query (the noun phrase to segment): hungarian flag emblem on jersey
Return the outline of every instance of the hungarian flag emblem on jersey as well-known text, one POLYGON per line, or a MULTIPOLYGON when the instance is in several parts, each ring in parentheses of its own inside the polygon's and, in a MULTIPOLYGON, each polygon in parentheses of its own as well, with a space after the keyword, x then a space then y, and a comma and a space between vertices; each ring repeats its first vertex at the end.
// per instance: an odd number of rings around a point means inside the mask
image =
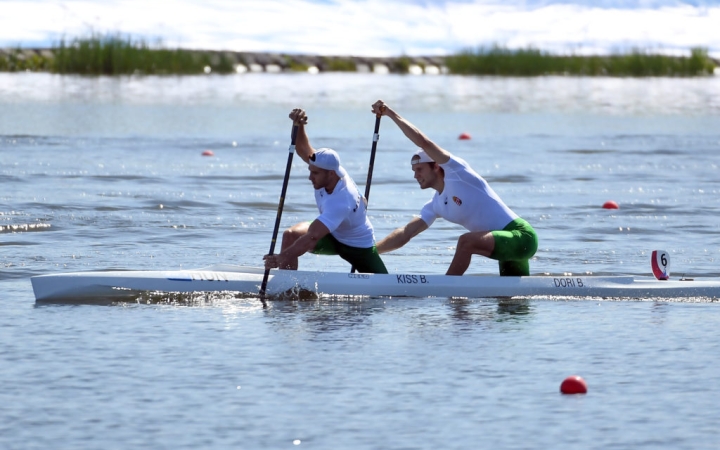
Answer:
POLYGON ((453 196, 453 201, 459 206, 463 205, 462 204, 462 200, 455 196, 453 196))

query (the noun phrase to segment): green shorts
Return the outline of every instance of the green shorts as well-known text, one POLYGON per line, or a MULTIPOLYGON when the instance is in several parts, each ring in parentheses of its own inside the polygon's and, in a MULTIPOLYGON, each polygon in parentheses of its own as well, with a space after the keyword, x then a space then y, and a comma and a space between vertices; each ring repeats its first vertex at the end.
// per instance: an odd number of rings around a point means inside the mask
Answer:
POLYGON ((337 255, 348 262, 360 273, 372 273, 387 274, 388 272, 375 246, 368 248, 359 248, 346 245, 339 242, 332 234, 328 234, 318 241, 312 252, 313 254, 330 255, 337 255))
POLYGON ((501 231, 491 231, 495 241, 495 249, 490 257, 499 261, 500 276, 529 276, 529 259, 536 253, 538 246, 538 237, 532 226, 526 221, 520 218, 516 218, 501 231))

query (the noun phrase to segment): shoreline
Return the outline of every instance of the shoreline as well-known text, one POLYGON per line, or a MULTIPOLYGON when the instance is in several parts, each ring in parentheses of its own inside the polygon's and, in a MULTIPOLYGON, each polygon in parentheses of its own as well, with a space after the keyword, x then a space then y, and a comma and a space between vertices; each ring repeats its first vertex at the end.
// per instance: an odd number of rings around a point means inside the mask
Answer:
MULTIPOLYGON (((257 73, 308 72, 312 73, 331 72, 388 73, 428 74, 433 75, 449 73, 444 56, 434 56, 412 57, 408 56, 390 57, 330 56, 261 52, 246 52, 211 50, 181 50, 201 59, 206 59, 211 67, 220 65, 224 60, 233 65, 235 73, 257 73)), ((57 48, 0 48, 0 59, 15 58, 19 61, 28 62, 37 61, 36 65, 43 66, 40 60, 51 61, 56 58, 57 48)), ((2 69, 0 64, 0 71, 7 71, 2 69)))
MULTIPOLYGON (((472 75, 472 72, 457 69, 457 61, 463 58, 479 58, 476 54, 469 53, 447 56, 408 56, 388 57, 328 56, 262 52, 246 52, 211 50, 192 50, 142 49, 149 54, 164 52, 183 52, 200 64, 201 71, 196 73, 224 73, 222 74, 304 72, 316 74, 326 72, 346 72, 388 74, 433 75, 458 74, 472 75)), ((57 59, 58 48, 0 48, 0 72, 10 72, 27 71, 69 73, 84 73, 71 70, 65 72, 54 70, 54 64, 57 59)), ((474 73, 478 75, 505 75, 512 76, 565 75, 596 76, 605 74, 556 72, 519 74, 494 72, 488 73, 474 73)), ((543 55, 538 53, 541 59, 562 58, 582 60, 623 57, 628 55, 586 56, 559 56, 543 55)), ((706 57, 715 66, 714 73, 696 75, 698 76, 720 76, 720 59, 706 57)), ((134 73, 161 74, 186 74, 188 71, 172 72, 157 71, 148 73, 137 69, 134 73)), ((682 60, 688 57, 673 57, 658 55, 640 54, 648 58, 660 57, 672 60, 682 60)), ((654 74, 647 75, 619 74, 607 74, 611 76, 659 76, 654 74)), ((689 76, 687 75, 671 73, 666 76, 689 76)), ((515 54, 522 54, 522 50, 515 54)), ((66 46, 65 51, 71 48, 66 46)))

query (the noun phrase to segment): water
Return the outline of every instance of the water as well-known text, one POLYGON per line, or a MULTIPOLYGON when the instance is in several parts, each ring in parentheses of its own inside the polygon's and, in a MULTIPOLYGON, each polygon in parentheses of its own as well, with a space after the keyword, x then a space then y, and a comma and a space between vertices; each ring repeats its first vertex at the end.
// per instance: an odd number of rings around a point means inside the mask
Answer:
MULTIPOLYGON (((442 145, 471 162, 509 205, 537 228, 541 246, 531 265, 532 273, 649 273, 649 253, 656 248, 669 251, 674 276, 720 276, 720 194, 719 150, 720 79, 634 79, 405 77, 346 74, 315 76, 266 74, 232 77, 88 78, 30 74, 0 74, 0 223, 2 312, 0 316, 0 447, 5 448, 419 448, 717 448, 720 438, 714 419, 719 414, 718 306, 711 302, 514 299, 383 299, 274 302, 265 310, 256 300, 221 294, 177 300, 169 296, 152 304, 88 305, 36 305, 28 277, 46 273, 122 268, 163 270, 226 263, 258 265, 269 247, 289 142, 289 109, 300 105, 308 110, 312 144, 339 149, 345 167, 364 190, 374 120, 369 104, 382 97, 442 145), (557 392, 562 379, 577 373, 590 385, 586 396, 562 396, 557 392), (617 200, 620 210, 602 210, 605 200, 617 200), (457 141, 460 132, 470 132, 472 141, 457 141)), ((407 221, 431 194, 418 189, 407 163, 413 149, 389 120, 382 120, 370 200, 371 216, 379 238, 407 221)), ((383 258, 390 271, 444 273, 452 256, 459 229, 440 220, 405 247, 383 258)), ((305 168, 296 157, 283 216, 283 227, 316 216, 305 168)), ((332 257, 303 256, 300 267, 312 270, 348 270, 344 262, 332 257)), ((475 259, 469 273, 495 273, 494 261, 475 259)))

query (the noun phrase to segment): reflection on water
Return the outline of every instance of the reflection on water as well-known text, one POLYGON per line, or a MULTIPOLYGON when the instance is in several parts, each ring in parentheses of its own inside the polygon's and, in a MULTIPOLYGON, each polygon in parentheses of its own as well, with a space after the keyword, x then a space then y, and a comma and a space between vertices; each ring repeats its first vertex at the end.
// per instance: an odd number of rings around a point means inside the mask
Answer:
POLYGON ((464 299, 454 299, 447 303, 451 310, 451 317, 460 323, 473 323, 489 321, 501 322, 506 321, 519 321, 528 320, 533 311, 532 305, 528 299, 516 298, 500 298, 493 300, 483 299, 482 301, 478 300, 464 299))
MULTIPOLYGON (((385 303, 380 300, 320 300, 318 301, 275 301, 271 303, 271 307, 267 310, 267 317, 272 325, 281 327, 286 330, 294 328, 310 335, 322 335, 346 329, 372 325, 371 317, 375 314, 384 311, 385 303)), ((342 336, 337 338, 343 340, 342 336)))
MULTIPOLYGON (((531 314, 533 311, 532 305, 528 299, 498 299, 498 315, 521 316, 525 316, 531 314)), ((508 319, 516 319, 519 317, 510 317, 508 319)))
POLYGON ((343 300, 335 298, 315 301, 272 301, 266 312, 269 321, 284 330, 292 329, 313 335, 329 334, 342 330, 345 337, 348 329, 360 327, 393 327, 404 328, 408 326, 418 331, 429 331, 435 329, 456 328, 476 331, 493 323, 510 321, 521 322, 529 320, 535 312, 531 303, 528 299, 458 299, 360 298, 352 300, 343 300))

